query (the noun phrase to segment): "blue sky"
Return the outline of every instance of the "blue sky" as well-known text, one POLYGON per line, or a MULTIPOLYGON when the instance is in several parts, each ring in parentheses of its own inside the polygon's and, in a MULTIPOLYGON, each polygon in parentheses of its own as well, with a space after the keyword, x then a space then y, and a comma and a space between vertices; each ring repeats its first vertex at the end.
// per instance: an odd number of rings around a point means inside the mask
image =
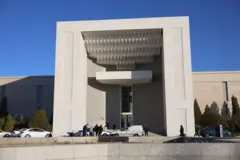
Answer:
POLYGON ((191 41, 192 61, 193 71, 210 71, 233 70, 240 70, 240 0, 0 0, 0 76, 31 75, 45 75, 54 74, 54 68, 56 29, 56 21, 83 20, 112 19, 125 18, 161 17, 168 16, 190 16, 191 41))

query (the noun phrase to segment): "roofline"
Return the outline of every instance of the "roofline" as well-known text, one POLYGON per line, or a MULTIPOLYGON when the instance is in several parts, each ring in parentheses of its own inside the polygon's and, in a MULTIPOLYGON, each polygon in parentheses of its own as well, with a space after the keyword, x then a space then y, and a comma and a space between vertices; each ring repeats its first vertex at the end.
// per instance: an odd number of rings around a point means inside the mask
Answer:
POLYGON ((125 18, 121 18, 117 19, 119 18, 103 19, 98 19, 82 20, 77 20, 61 21, 57 21, 57 24, 73 22, 91 22, 102 21, 100 22, 109 21, 116 21, 120 20, 118 21, 129 20, 139 20, 154 19, 152 20, 160 18, 162 19, 167 18, 165 19, 174 18, 179 18, 188 19, 189 21, 189 16, 175 16, 159 17, 160 16, 156 17, 152 16, 154 17, 142 17, 138 18, 140 17, 125 18))
POLYGON ((31 76, 0 76, 1 79, 10 79, 23 78, 51 78, 55 76, 53 75, 35 75, 31 76))

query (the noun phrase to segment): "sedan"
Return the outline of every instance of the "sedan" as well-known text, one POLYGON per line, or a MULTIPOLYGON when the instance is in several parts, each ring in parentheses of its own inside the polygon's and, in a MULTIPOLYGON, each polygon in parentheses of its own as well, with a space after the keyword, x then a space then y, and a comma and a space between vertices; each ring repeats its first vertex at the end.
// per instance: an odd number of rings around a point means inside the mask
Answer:
POLYGON ((9 132, 5 132, 1 130, 0 131, 0 138, 3 137, 10 137, 11 133, 9 132))
POLYGON ((36 128, 29 128, 31 129, 27 129, 21 132, 21 137, 27 137, 25 138, 36 137, 52 137, 52 133, 48 131, 42 130, 44 129, 36 128))

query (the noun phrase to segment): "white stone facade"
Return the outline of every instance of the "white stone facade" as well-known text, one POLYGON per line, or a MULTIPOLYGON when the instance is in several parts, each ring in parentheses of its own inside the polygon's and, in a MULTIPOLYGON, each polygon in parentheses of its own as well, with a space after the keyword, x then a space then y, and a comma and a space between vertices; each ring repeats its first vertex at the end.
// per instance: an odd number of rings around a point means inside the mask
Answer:
MULTIPOLYGON (((105 31, 106 33, 114 31, 134 30, 159 29, 163 30, 163 38, 161 58, 161 62, 159 62, 159 71, 161 78, 159 85, 162 85, 163 93, 158 95, 152 95, 158 99, 162 98, 162 105, 156 106, 156 110, 163 108, 159 116, 163 117, 163 123, 162 127, 168 136, 174 136, 179 135, 179 126, 183 125, 187 134, 191 136, 194 134, 193 94, 192 82, 190 40, 189 21, 188 17, 173 17, 169 18, 154 18, 134 19, 112 20, 90 21, 62 22, 57 23, 56 58, 54 101, 54 119, 53 130, 54 134, 59 135, 65 134, 68 131, 77 130, 85 124, 90 123, 104 124, 107 119, 106 110, 107 98, 107 94, 106 90, 90 86, 90 81, 96 79, 96 72, 107 72, 108 68, 97 64, 91 61, 87 56, 89 51, 86 44, 86 40, 84 39, 85 33, 95 33, 95 31, 105 31)), ((137 89, 139 85, 133 86, 133 94, 140 94, 140 90, 137 89)), ((136 113, 136 120, 141 121, 137 114, 141 114, 139 109, 136 113)), ((105 88, 110 87, 115 87, 118 85, 105 85, 105 88)), ((117 103, 114 104, 115 111, 119 109, 117 103)), ((149 110, 151 109, 151 102, 148 102, 149 110)), ((109 115, 114 114, 118 113, 113 111, 109 115)), ((120 99, 115 97, 117 100, 120 104, 120 99)), ((159 123, 148 120, 151 123, 159 123)), ((151 117, 151 115, 144 115, 147 117, 151 117)), ((138 70, 145 70, 144 67, 138 70)), ((134 98, 137 104, 138 99, 134 98)), ((135 104, 133 107, 138 108, 135 104)), ((133 112, 133 117, 135 116, 133 112)))

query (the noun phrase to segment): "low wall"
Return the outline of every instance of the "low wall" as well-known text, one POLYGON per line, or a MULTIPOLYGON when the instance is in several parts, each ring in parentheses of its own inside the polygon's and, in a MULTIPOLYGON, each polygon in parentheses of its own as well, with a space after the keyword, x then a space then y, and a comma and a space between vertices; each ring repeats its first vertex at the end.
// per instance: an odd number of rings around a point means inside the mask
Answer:
POLYGON ((107 141, 111 142, 118 141, 122 142, 139 143, 162 143, 172 139, 174 139, 175 138, 163 137, 124 137, 99 137, 101 138, 95 137, 55 137, 53 138, 0 138, 0 147, 4 145, 4 146, 13 145, 48 145, 67 144, 80 144, 93 143, 104 142, 104 139, 110 139, 107 141), (125 140, 120 140, 123 138, 128 138, 125 140))
POLYGON ((66 145, 52 145, 46 146, 12 147, 4 147, 0 148, 0 160, 211 160, 240 160, 240 144, 226 144, 209 144, 205 143, 201 144, 156 144, 144 143, 140 144, 120 143, 110 143, 108 144, 88 144, 66 145))

